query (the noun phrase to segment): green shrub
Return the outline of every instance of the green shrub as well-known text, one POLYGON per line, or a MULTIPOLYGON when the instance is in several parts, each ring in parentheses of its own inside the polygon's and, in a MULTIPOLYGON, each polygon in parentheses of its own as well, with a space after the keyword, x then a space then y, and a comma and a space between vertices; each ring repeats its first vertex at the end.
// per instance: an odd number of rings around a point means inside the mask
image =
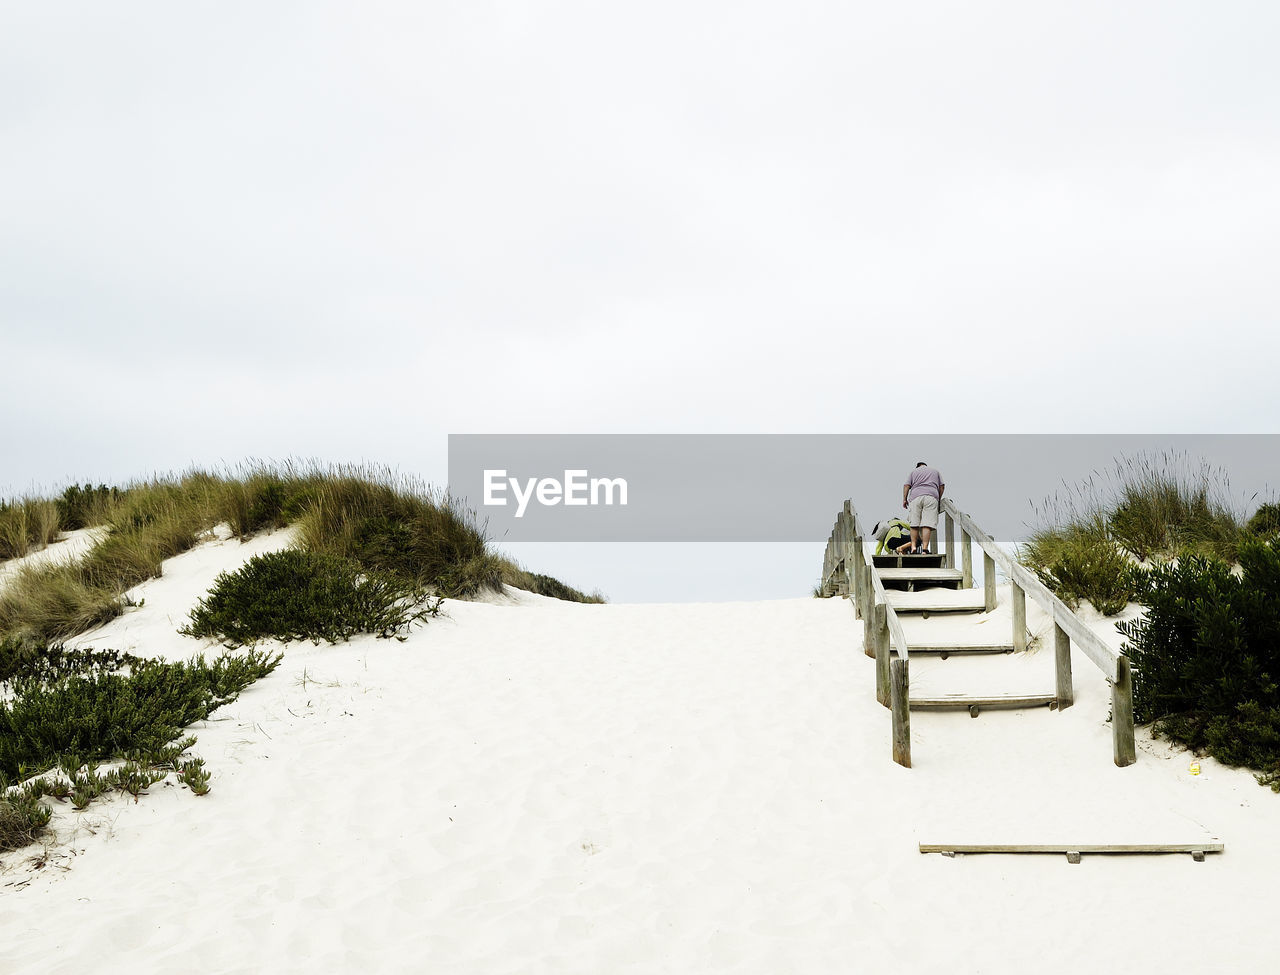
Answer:
POLYGON ((44 831, 51 817, 51 809, 39 803, 38 800, 25 795, 18 794, 10 796, 0 796, 0 852, 21 848, 37 839, 44 831))
POLYGON ((32 678, 47 682, 69 676, 113 672, 138 664, 142 660, 134 655, 115 650, 69 649, 60 644, 47 645, 34 641, 11 637, 0 642, 0 684, 23 678, 32 678))
POLYGON ((1280 504, 1274 503, 1264 503, 1256 511, 1247 524, 1247 530, 1252 534, 1264 536, 1270 536, 1280 534, 1280 504))
POLYGON ((1109 536, 1104 522, 1096 518, 1084 522, 1036 532, 1020 553, 1023 561, 1032 567, 1042 582, 1073 608, 1083 599, 1091 602, 1100 613, 1110 616, 1121 612, 1133 597, 1130 561, 1109 536))
POLYGON ((605 597, 598 592, 586 594, 548 575, 530 572, 512 560, 501 556, 499 560, 501 580, 503 584, 541 595, 562 600, 586 603, 605 603, 605 597))
POLYGON ((1143 618, 1118 625, 1134 668, 1134 711, 1137 722, 1154 722, 1156 730, 1231 764, 1247 764, 1274 778, 1280 767, 1280 547, 1260 541, 1246 541, 1239 548, 1241 572, 1237 575, 1227 563, 1192 553, 1135 574, 1136 597, 1148 608, 1143 618))
POLYGON ((5 686, 7 700, 0 701, 0 774, 10 777, 24 775, 61 764, 69 754, 77 756, 77 763, 123 756, 132 752, 160 748, 179 736, 182 727, 207 717, 213 710, 235 699, 246 686, 275 669, 282 657, 261 652, 250 652, 240 657, 227 652, 208 664, 201 655, 183 663, 134 659, 127 673, 107 673, 95 668, 72 676, 15 678, 5 686))
POLYGON ((74 484, 66 488, 61 496, 55 500, 60 527, 66 531, 90 527, 104 523, 109 516, 109 511, 120 501, 121 492, 118 488, 100 484, 96 487, 86 482, 83 486, 74 484))
POLYGON ((308 550, 354 559, 367 570, 390 573, 448 596, 471 595, 483 589, 500 589, 502 581, 501 559, 490 552, 484 534, 477 528, 471 515, 452 499, 407 480, 397 480, 388 476, 376 481, 367 475, 330 477, 317 487, 314 499, 298 523, 303 546, 308 550))
POLYGON ((315 474, 304 476, 290 470, 280 473, 261 467, 250 471, 241 479, 228 479, 221 485, 218 501, 219 514, 229 525, 236 536, 243 539, 263 530, 282 528, 299 518, 314 494, 318 478, 315 474))
POLYGON ((390 638, 438 611, 440 600, 430 600, 423 588, 388 573, 366 572, 356 561, 330 555, 294 550, 287 550, 255 556, 233 573, 221 573, 207 597, 197 604, 183 633, 193 636, 221 638, 236 646, 262 639, 346 641, 359 632, 390 638))

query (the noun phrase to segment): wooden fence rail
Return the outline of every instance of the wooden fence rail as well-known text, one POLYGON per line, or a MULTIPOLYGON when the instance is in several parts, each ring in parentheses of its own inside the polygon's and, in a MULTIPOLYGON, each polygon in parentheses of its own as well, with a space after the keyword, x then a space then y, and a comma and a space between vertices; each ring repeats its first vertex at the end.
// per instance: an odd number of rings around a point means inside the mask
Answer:
POLYGON ((863 643, 866 654, 876 657, 876 699, 891 711, 893 761, 910 768, 909 648, 900 620, 887 598, 883 583, 874 569, 873 559, 864 542, 864 535, 850 501, 846 500, 833 528, 824 560, 824 590, 851 594, 856 616, 863 620, 863 643))
POLYGON ((1025 648, 1025 600, 1028 593, 1052 618, 1055 630, 1055 671, 1060 710, 1073 702, 1070 649, 1073 642, 1103 673, 1111 685, 1113 760, 1120 768, 1136 762, 1131 666, 1127 656, 1112 649, 1030 571, 1001 548, 949 499, 944 499, 941 508, 948 521, 954 521, 961 531, 964 540, 971 538, 982 548, 989 572, 987 585, 994 601, 994 564, 1001 568, 1010 582, 1013 599, 1015 647, 1021 637, 1025 648))

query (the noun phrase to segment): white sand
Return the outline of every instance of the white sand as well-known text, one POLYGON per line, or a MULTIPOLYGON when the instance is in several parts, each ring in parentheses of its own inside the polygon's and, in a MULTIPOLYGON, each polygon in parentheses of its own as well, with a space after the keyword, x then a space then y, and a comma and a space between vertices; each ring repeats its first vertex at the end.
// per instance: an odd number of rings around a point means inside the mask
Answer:
MULTIPOLYGON (((838 599, 683 605, 571 605, 525 594, 481 603, 458 603, 403 643, 365 638, 340 646, 291 645, 279 670, 194 731, 214 776, 209 797, 161 786, 140 802, 116 798, 79 814, 59 806, 42 869, 31 866, 38 847, 5 856, 0 880, 0 972, 763 972, 1084 972, 1093 969, 1186 972, 1272 971, 1273 878, 1280 874, 1280 797, 1210 760, 1192 777, 1187 756, 1139 733, 1139 764, 1122 770, 1112 766, 1106 685, 1086 657, 1074 655, 1077 706, 1063 712, 913 713, 913 770, 889 761, 889 714, 874 701, 873 673, 848 601, 838 599), (1196 864, 1188 855, 1155 857, 965 856, 920 855, 918 841, 1180 841, 1220 836, 1227 851, 1196 864)), ((216 541, 167 563, 165 577, 139 588, 146 602, 86 641, 182 658, 205 646, 173 632, 218 571, 288 540, 283 532, 247 543, 216 541)), ((1016 655, 912 660, 914 693, 1049 691, 1053 685, 1051 649, 1016 655)), ((906 623, 939 634, 1008 629, 1007 606, 985 621, 940 616, 906 623)))

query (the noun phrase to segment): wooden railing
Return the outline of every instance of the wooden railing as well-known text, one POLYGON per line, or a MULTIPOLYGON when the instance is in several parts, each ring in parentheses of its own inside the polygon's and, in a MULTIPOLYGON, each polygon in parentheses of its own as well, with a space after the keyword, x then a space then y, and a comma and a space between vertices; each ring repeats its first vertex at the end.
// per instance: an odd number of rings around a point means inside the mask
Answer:
POLYGON ((1127 656, 1114 650, 1087 627, 1065 603, 1045 586, 1033 573, 1003 550, 948 498, 940 505, 946 520, 945 532, 949 550, 955 527, 960 527, 962 557, 969 549, 971 539, 977 541, 984 553, 984 580, 988 610, 995 605, 995 575, 993 563, 1002 569, 1011 584, 1015 649, 1026 647, 1026 595, 1030 595, 1052 617, 1055 633, 1055 671, 1059 710, 1073 704, 1070 653, 1072 642, 1102 671, 1111 686, 1111 717, 1114 763, 1122 768, 1136 762, 1131 664, 1127 656))
POLYGON ((865 652, 876 659, 876 694, 878 702, 892 710, 892 755, 895 762, 910 768, 909 647, 898 616, 888 601, 882 581, 874 570, 872 555, 864 543, 864 536, 850 501, 846 499, 829 540, 824 561, 824 589, 831 586, 844 595, 852 592, 855 615, 863 621, 863 644, 865 652))
MULTIPOLYGON (((948 498, 940 505, 944 517, 945 557, 947 566, 954 569, 956 528, 960 530, 962 587, 973 585, 972 544, 976 540, 984 555, 984 610, 996 608, 996 565, 1010 580, 1013 621, 1013 649, 1027 649, 1026 600, 1028 593, 1048 613, 1054 624, 1056 706, 1061 711, 1074 703, 1070 653, 1072 641, 1103 672, 1111 686, 1111 716, 1114 764, 1124 767, 1136 762, 1131 669, 1128 657, 1111 649, 1032 573, 1009 555, 948 498)), ((901 764, 910 767, 909 696, 909 648, 898 617, 888 601, 851 502, 846 499, 830 535, 824 555, 822 587, 824 594, 851 594, 856 616, 864 622, 864 652, 876 658, 876 698, 893 713, 893 758, 901 764)))

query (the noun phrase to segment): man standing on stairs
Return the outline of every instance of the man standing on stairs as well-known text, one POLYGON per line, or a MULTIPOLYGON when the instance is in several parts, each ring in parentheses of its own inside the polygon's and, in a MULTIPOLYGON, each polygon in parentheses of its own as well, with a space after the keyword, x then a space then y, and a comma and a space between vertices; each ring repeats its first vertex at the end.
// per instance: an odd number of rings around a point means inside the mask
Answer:
POLYGON ((945 488, 940 472, 922 461, 911 471, 903 488, 903 507, 907 509, 911 536, 911 547, 907 554, 924 554, 929 552, 932 532, 937 529, 940 504, 945 488))

